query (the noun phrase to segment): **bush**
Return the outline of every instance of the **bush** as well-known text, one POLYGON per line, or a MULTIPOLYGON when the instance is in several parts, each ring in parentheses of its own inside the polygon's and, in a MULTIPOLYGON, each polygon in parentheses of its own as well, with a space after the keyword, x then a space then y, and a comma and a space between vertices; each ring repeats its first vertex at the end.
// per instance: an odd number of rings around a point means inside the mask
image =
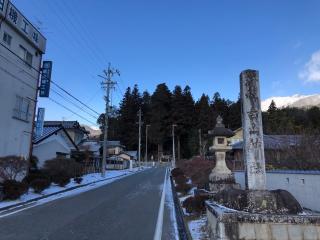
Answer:
POLYGON ((182 184, 188 183, 187 182, 187 178, 183 175, 179 175, 174 178, 175 182, 177 185, 182 184))
POLYGON ((46 161, 44 166, 44 170, 48 175, 49 176, 51 181, 57 184, 62 187, 63 187, 69 183, 71 178, 80 177, 81 177, 83 172, 81 164, 76 162, 74 159, 65 159, 57 158, 50 160, 46 161))
POLYGON ((9 156, 5 157, 0 157, 0 178, 4 180, 16 180, 17 178, 22 176, 26 172, 28 164, 26 160, 20 157, 16 156, 9 156))
POLYGON ((34 190, 35 193, 40 193, 44 190, 48 188, 51 184, 50 180, 48 179, 42 178, 44 179, 36 179, 31 182, 30 185, 34 190))
POLYGON ((14 200, 17 199, 22 195, 28 191, 28 186, 27 184, 23 182, 19 182, 14 180, 7 180, 3 182, 3 187, 4 199, 14 200))
POLYGON ((78 184, 80 184, 82 182, 83 178, 79 177, 75 177, 77 178, 74 178, 74 181, 78 184))
POLYGON ((50 176, 50 178, 53 183, 57 184, 61 187, 65 187, 70 181, 71 179, 71 175, 70 177, 67 173, 63 172, 56 173, 52 172, 50 176))
POLYGON ((208 196, 198 195, 196 196, 187 198, 183 203, 182 205, 186 210, 187 213, 195 213, 200 214, 204 212, 206 210, 205 205, 205 201, 209 199, 209 197, 208 196))
POLYGON ((207 189, 209 184, 209 175, 214 167, 215 167, 215 161, 205 160, 201 158, 194 158, 190 160, 181 161, 179 162, 179 166, 181 169, 185 174, 187 176, 191 178, 193 184, 197 186, 199 188, 203 188, 207 189))
POLYGON ((23 179, 23 182, 27 182, 25 183, 29 184, 35 180, 42 179, 44 179, 50 181, 49 174, 42 170, 32 170, 34 171, 30 171, 28 175, 23 179))
POLYGON ((177 192, 179 192, 183 194, 187 194, 191 189, 191 185, 189 184, 183 183, 179 183, 181 184, 177 184, 176 188, 175 186, 177 192))
POLYGON ((171 172, 172 177, 175 178, 181 175, 184 175, 183 171, 179 168, 174 168, 171 172))
POLYGON ((29 167, 30 171, 38 170, 38 163, 39 161, 37 157, 35 156, 31 156, 31 158, 29 160, 30 165, 29 167))

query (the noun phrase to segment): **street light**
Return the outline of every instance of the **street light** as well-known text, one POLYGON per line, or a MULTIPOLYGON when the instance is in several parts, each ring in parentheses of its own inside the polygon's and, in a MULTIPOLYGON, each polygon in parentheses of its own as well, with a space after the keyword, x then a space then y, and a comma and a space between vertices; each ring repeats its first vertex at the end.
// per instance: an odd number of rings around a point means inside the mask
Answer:
POLYGON ((148 128, 152 125, 146 125, 146 141, 145 145, 146 143, 145 150, 145 160, 147 163, 148 153, 148 128))

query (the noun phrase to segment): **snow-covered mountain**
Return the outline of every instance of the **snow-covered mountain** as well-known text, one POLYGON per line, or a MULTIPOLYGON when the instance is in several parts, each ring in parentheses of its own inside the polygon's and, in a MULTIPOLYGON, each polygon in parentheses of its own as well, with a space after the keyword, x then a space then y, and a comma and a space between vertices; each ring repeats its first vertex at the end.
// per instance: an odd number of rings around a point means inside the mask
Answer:
POLYGON ((319 106, 320 108, 320 94, 308 95, 301 95, 297 94, 292 96, 278 97, 271 97, 263 101, 262 101, 261 105, 262 111, 267 111, 268 107, 273 99, 276 104, 278 108, 290 106, 291 107, 296 107, 300 108, 304 107, 319 106))
POLYGON ((90 135, 92 137, 99 136, 101 134, 101 130, 97 127, 93 126, 90 126, 82 124, 82 125, 86 130, 90 132, 89 136, 90 135))

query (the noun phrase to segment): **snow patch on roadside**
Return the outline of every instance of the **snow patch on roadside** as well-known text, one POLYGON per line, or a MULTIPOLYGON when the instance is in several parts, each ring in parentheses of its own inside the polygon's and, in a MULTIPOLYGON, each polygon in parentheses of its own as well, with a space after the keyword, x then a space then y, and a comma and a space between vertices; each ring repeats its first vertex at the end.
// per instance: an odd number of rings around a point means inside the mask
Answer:
MULTIPOLYGON (((37 201, 37 204, 42 204, 56 199, 81 193, 101 186, 122 178, 138 171, 138 169, 130 170, 123 170, 107 171, 105 177, 101 177, 101 173, 95 173, 89 174, 82 176, 83 180, 80 185, 85 185, 85 184, 93 183, 89 185, 82 187, 63 193, 53 196, 37 201), (102 182, 94 183, 96 181, 100 181, 102 182), (101 180, 106 180, 102 181, 101 180)), ((61 191, 66 190, 69 188, 78 186, 80 186, 71 179, 70 183, 63 187, 53 184, 47 189, 46 189, 40 194, 34 193, 31 187, 28 192, 20 197, 18 200, 10 201, 4 201, 0 202, 0 208, 10 206, 21 203, 47 195, 61 191)))
POLYGON ((189 231, 190 231, 192 238, 192 239, 201 240, 205 240, 209 239, 209 237, 206 231, 206 226, 207 220, 206 216, 204 216, 199 219, 191 220, 188 223, 189 231))
POLYGON ((173 201, 172 187, 170 179, 168 179, 167 182, 165 191, 166 191, 165 201, 165 205, 167 206, 170 211, 170 218, 173 225, 174 233, 175 240, 179 240, 178 226, 177 225, 175 208, 174 199, 173 201))

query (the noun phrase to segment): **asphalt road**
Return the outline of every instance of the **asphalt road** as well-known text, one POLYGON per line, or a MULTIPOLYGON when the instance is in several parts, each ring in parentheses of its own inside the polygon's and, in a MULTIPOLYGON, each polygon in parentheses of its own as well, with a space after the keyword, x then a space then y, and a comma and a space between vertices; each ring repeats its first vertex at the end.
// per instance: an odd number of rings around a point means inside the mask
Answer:
MULTIPOLYGON (((112 239, 116 240, 129 239, 145 240, 153 239, 156 226, 161 195, 165 172, 165 167, 154 168, 122 179, 96 189, 91 190, 74 196, 60 199, 16 213, 6 217, 0 218, 0 240, 6 240, 105 240, 112 239)), ((174 230, 172 220, 170 217, 170 208, 166 205, 164 215, 164 223, 162 239, 174 239, 174 230)))

